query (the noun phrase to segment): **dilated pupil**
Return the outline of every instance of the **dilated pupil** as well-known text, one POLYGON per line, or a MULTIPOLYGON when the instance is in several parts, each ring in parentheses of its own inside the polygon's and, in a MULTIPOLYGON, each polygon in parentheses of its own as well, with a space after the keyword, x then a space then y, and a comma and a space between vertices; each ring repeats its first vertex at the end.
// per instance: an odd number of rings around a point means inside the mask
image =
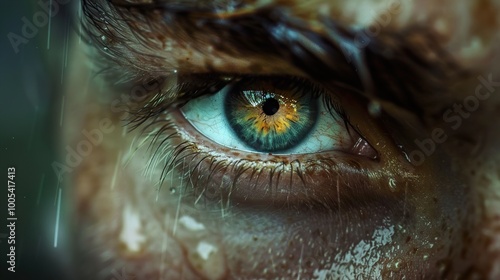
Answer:
POLYGON ((273 115, 279 110, 280 106, 279 101, 273 98, 267 98, 262 107, 263 111, 266 115, 271 116, 273 115))

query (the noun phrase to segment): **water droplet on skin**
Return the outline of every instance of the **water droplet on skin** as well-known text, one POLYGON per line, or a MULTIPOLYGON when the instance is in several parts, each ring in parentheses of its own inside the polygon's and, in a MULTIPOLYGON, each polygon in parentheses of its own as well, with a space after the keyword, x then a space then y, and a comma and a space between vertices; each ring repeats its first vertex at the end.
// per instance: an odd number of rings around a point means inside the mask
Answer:
POLYGON ((373 101, 368 104, 368 111, 371 116, 376 117, 380 116, 381 112, 381 106, 379 102, 378 102, 373 101))
POLYGON ((209 242, 201 241, 196 246, 191 249, 192 251, 188 255, 188 260, 195 271, 203 276, 208 279, 222 279, 225 273, 226 269, 223 255, 222 250, 215 245, 209 242))
POLYGON ((442 275, 446 272, 448 265, 447 266, 446 262, 440 262, 438 265, 438 270, 440 274, 441 275, 442 275))
POLYGON ((399 150, 400 149, 404 156, 406 160, 410 163, 411 163, 411 161, 408 155, 404 149, 402 145, 398 145, 399 150))
POLYGON ((396 191, 396 183, 395 179, 391 178, 390 180, 389 178, 389 186, 391 191, 396 191))
POLYGON ((167 41, 166 44, 165 51, 172 51, 173 49, 172 43, 171 41, 167 41))

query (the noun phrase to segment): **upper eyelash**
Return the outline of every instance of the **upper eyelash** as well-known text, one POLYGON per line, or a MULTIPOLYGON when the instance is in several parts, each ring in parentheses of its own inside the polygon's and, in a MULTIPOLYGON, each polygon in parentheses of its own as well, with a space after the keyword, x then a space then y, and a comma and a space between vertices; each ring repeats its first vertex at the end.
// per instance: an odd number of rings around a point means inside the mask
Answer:
MULTIPOLYGON (((171 16, 172 25, 188 32, 215 32, 221 41, 213 46, 229 54, 267 54, 273 57, 284 57, 303 72, 326 87, 339 82, 356 90, 352 91, 370 98, 375 98, 390 102, 416 115, 423 121, 426 116, 433 116, 424 105, 431 101, 435 104, 444 104, 433 108, 445 108, 452 102, 446 92, 455 78, 468 75, 442 47, 439 42, 439 37, 427 28, 420 26, 412 26, 399 32, 385 31, 370 39, 368 45, 361 48, 354 48, 361 60, 350 61, 351 55, 341 48, 342 44, 353 44, 358 31, 341 25, 329 18, 320 18, 324 30, 322 34, 309 30, 307 23, 283 11, 279 5, 271 5, 240 14, 231 14, 221 18, 206 9, 199 15, 205 22, 201 27, 188 15, 201 12, 195 9, 185 10, 180 6, 174 9, 161 9, 162 3, 129 6, 125 3, 108 5, 109 26, 119 31, 116 35, 101 27, 102 12, 107 10, 93 1, 84 0, 84 8, 89 34, 94 30, 98 34, 91 35, 102 50, 104 43, 98 38, 103 34, 122 47, 106 54, 111 60, 118 61, 125 57, 122 52, 139 52, 132 49, 131 39, 120 32, 133 33, 132 38, 140 38, 146 49, 154 49, 153 39, 129 26, 125 29, 128 20, 137 20, 134 15, 146 20, 151 10, 156 10, 171 16), (267 44, 252 44, 256 37, 267 44), (277 28, 284 28, 288 32, 272 32, 277 28), (440 59, 434 59, 428 53, 433 53, 440 59), (384 54, 392 52, 392 58, 384 54), (223 34, 232 34, 228 38, 223 34)), ((174 34, 165 23, 155 25, 143 19, 146 29, 176 38, 174 34), (161 27, 165 30, 154 30, 161 27)), ((134 63, 135 67, 145 67, 154 63, 134 63)), ((117 72, 123 74, 123 66, 117 72)))
MULTIPOLYGON (((233 81, 232 80, 265 77, 272 77, 278 79, 284 79, 296 83, 306 83, 304 79, 295 77, 285 76, 231 75, 225 74, 199 74, 195 75, 187 75, 187 81, 182 81, 171 88, 163 89, 151 95, 152 97, 146 99, 144 103, 135 105, 136 109, 129 111, 131 117, 127 121, 127 125, 131 126, 132 130, 151 119, 159 116, 173 107, 173 105, 179 106, 191 99, 207 94, 214 94, 233 81)), ((356 129, 351 123, 349 117, 343 108, 334 100, 333 95, 326 92, 313 83, 307 82, 307 86, 311 88, 310 94, 317 98, 321 97, 332 117, 334 118, 341 117, 348 132, 350 128, 356 129)), ((181 74, 179 79, 184 80, 181 74)), ((361 135, 360 131, 356 131, 361 135)))
MULTIPOLYGON (((219 75, 213 74, 206 74, 204 75, 189 75, 190 77, 186 79, 180 75, 181 82, 174 85, 173 87, 167 88, 160 87, 159 91, 151 93, 149 98, 146 98, 145 101, 139 104, 135 104, 135 108, 129 111, 131 117, 127 121, 127 125, 131 125, 133 129, 134 129, 152 118, 159 116, 173 107, 182 105, 182 103, 190 99, 198 97, 202 95, 214 93, 218 91, 230 81, 221 80, 219 75), (197 80, 201 78, 204 80, 197 80)), ((167 78, 158 78, 159 84, 163 84, 163 81, 167 78)))

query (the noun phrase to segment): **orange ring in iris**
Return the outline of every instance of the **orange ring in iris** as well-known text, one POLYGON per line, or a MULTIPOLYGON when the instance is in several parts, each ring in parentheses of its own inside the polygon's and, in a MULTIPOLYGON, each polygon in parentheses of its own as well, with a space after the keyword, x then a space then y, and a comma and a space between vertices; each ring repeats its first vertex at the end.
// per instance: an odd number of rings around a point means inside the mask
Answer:
POLYGON ((244 116, 244 120, 252 123, 254 131, 266 135, 271 132, 278 134, 286 134, 294 122, 299 122, 300 118, 298 111, 300 105, 298 105, 296 100, 290 100, 281 95, 272 94, 268 98, 273 98, 277 100, 279 104, 279 109, 275 114, 271 115, 266 114, 262 108, 263 104, 267 99, 256 106, 249 104, 240 109, 244 116))
POLYGON ((317 116, 317 104, 318 100, 311 91, 303 86, 300 81, 285 84, 281 83, 279 79, 275 80, 269 79, 269 81, 247 82, 235 85, 226 97, 225 104, 225 112, 228 122, 235 133, 245 144, 258 151, 269 152, 283 151, 301 142, 316 122, 317 116))

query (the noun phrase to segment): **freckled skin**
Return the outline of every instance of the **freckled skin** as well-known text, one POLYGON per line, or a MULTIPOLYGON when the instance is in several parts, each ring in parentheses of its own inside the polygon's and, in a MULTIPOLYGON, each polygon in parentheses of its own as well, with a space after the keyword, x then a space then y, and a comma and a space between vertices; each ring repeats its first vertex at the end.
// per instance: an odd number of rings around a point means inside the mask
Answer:
MULTIPOLYGON (((111 100, 96 98, 105 94, 98 84, 91 84, 83 101, 79 89, 85 88, 80 79, 87 71, 82 57, 73 67, 73 73, 80 73, 71 78, 68 93, 70 116, 64 126, 91 130, 99 127, 99 120, 110 118, 116 129, 104 135, 103 142, 94 148, 73 171, 71 180, 74 215, 72 220, 77 268, 82 279, 109 279, 123 268, 137 279, 229 279, 280 278, 331 279, 352 278, 417 279, 462 278, 497 279, 500 275, 498 180, 498 142, 500 136, 495 128, 498 115, 499 95, 492 93, 489 99, 481 102, 480 109, 471 113, 459 128, 445 130, 449 138, 419 166, 408 164, 378 125, 376 119, 366 120, 362 114, 352 114, 352 122, 361 123, 369 142, 380 156, 377 161, 361 160, 339 156, 339 169, 315 168, 315 163, 303 164, 300 175, 269 180, 269 174, 241 170, 239 179, 232 185, 231 165, 218 164, 206 159, 198 166, 201 157, 187 156, 177 164, 177 169, 167 175, 160 189, 157 180, 162 176, 163 162, 148 144, 140 144, 144 136, 137 130, 122 134, 121 113, 111 111, 111 100), (126 210, 137 215, 140 226, 132 233, 126 233, 126 210), (338 176, 334 173, 340 170, 376 170, 364 177, 352 175, 338 176), (305 207, 289 205, 306 197, 314 197, 317 204, 305 207), (180 222, 180 217, 190 217, 202 225, 201 230, 180 222), (197 168, 194 178, 187 178, 180 169, 187 166, 197 168), (190 187, 198 182, 208 187, 204 193, 196 193, 190 187), (301 179, 311 184, 320 182, 317 188, 303 188, 301 179), (350 186, 373 190, 368 197, 350 186), (217 189, 222 185, 231 185, 234 189, 217 189), (274 196, 274 205, 263 203, 274 196), (213 173, 205 172, 211 166, 213 173), (145 166, 152 167, 144 173, 145 166), (150 165, 152 159, 159 161, 150 165)), ((493 41, 481 56, 465 57, 459 48, 471 42, 462 33, 449 40, 447 46, 459 61, 475 65, 473 78, 457 82, 454 93, 459 101, 474 93, 480 83, 474 77, 491 75, 493 81, 500 81, 498 44, 493 41)), ((470 24, 479 37, 493 39, 491 27, 499 21, 494 15, 470 24), (477 29, 478 24, 486 25, 486 29, 477 29)), ((259 156, 221 149, 227 156, 249 161, 264 160, 290 163, 290 159, 283 156, 259 156)), ((313 1, 308 5, 287 1, 282 2, 300 10, 304 18, 311 16, 324 1, 313 1)), ((410 24, 416 17, 399 15, 398 20, 391 23, 395 28, 410 24)), ((356 10, 348 7, 342 17, 346 22, 355 24, 356 10)), ((64 139, 69 143, 77 143, 84 135, 68 133, 64 139)), ((331 1, 332 14, 340 13, 343 3, 331 1)), ((410 8, 416 14, 425 14, 427 5, 410 8)), ((459 13, 458 0, 445 21, 459 13)), ((266 63, 257 63, 251 69, 268 69, 266 63)), ((498 10, 493 1, 482 1, 483 5, 498 10)), ((431 127, 448 127, 446 121, 434 123, 431 127)), ((436 14, 435 5, 429 4, 428 12, 436 14)), ((360 5, 367 6, 371 1, 358 1, 360 5)), ((408 147, 414 148, 414 140, 410 138, 408 147)), ((171 127, 164 135, 177 131, 171 127)), ((430 135, 418 134, 418 140, 430 135)), ((179 138, 173 138, 172 143, 183 141, 179 138)), ((74 49, 75 55, 82 50, 74 49)))

